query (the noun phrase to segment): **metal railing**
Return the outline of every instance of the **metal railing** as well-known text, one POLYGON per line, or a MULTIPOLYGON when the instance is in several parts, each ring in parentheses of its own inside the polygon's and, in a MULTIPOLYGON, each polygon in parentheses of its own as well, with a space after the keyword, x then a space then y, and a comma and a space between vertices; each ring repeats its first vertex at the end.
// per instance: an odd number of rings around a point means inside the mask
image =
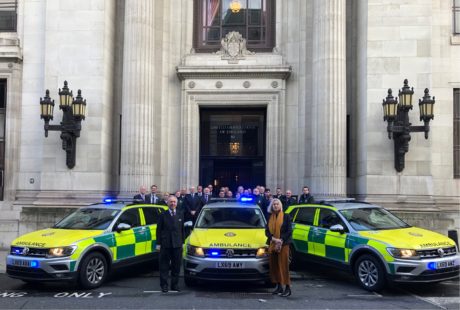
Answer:
POLYGON ((17 0, 0 0, 0 32, 15 32, 17 29, 17 0))

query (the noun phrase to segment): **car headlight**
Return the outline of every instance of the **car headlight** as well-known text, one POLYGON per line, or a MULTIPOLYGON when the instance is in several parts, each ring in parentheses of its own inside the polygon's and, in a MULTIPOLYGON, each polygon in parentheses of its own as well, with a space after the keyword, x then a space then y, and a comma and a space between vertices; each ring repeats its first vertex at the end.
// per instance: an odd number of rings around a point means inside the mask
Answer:
POLYGON ((387 248, 387 250, 390 254, 391 255, 396 258, 409 259, 417 259, 419 258, 417 254, 416 250, 411 249, 393 248, 387 248))
POLYGON ((196 247, 191 245, 187 245, 187 254, 193 256, 204 257, 204 252, 203 248, 199 247, 196 247))
POLYGON ((264 257, 268 256, 268 249, 266 247, 262 247, 258 249, 256 255, 258 257, 264 257))
POLYGON ((65 246, 67 247, 62 247, 50 248, 48 252, 48 257, 62 257, 69 256, 73 254, 77 248, 77 246, 65 246))

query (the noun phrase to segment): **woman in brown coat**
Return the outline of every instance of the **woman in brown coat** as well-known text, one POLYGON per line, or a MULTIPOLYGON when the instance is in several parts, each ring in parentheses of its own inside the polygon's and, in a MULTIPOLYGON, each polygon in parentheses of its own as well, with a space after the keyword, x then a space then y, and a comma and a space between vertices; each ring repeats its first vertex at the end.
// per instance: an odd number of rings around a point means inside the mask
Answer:
POLYGON ((271 281, 277 284, 276 288, 273 292, 273 294, 278 294, 283 297, 291 296, 289 268, 289 247, 292 241, 292 228, 290 216, 287 214, 283 213, 283 207, 281 201, 275 197, 271 204, 271 214, 266 228, 267 244, 269 244, 269 252, 270 256, 269 261, 270 273, 271 281), (283 284, 285 288, 283 291, 283 284))

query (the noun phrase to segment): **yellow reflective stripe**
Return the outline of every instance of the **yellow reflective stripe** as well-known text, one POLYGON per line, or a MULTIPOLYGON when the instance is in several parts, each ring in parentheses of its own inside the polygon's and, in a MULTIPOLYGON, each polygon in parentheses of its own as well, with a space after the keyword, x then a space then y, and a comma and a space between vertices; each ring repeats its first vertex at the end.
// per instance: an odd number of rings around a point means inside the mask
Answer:
POLYGON ((386 249, 387 245, 384 244, 380 242, 373 240, 369 240, 367 244, 368 245, 376 249, 384 258, 386 262, 393 262, 394 260, 394 258, 388 253, 386 249))
POLYGON ((142 208, 137 209, 139 210, 140 218, 140 222, 141 226, 144 226, 146 223, 144 213, 142 208))
POLYGON ((124 234, 122 233, 124 232, 118 233, 115 235, 117 247, 126 245, 135 244, 135 234, 131 231, 133 230, 128 230, 126 234, 124 234))
POLYGON ((89 238, 76 243, 77 247, 76 251, 72 254, 70 258, 74 260, 78 259, 83 251, 90 245, 96 242, 95 241, 93 238, 89 238))
POLYGON ((341 248, 345 248, 346 241, 345 234, 341 234, 337 232, 332 232, 328 230, 325 237, 325 244, 328 245, 337 247, 341 248))
POLYGON ((318 207, 315 212, 314 221, 313 225, 314 224, 316 226, 318 226, 319 216, 320 209, 318 207))
MULTIPOLYGON (((314 246, 315 254, 319 256, 325 257, 326 255, 326 245, 321 243, 316 243, 312 242, 311 244, 314 246)), ((310 243, 309 244, 310 246, 310 243)))
POLYGON ((110 247, 110 249, 112 253, 113 261, 117 260, 117 251, 116 249, 118 248, 114 247, 110 247))
POLYGON ((141 255, 146 253, 146 242, 139 242, 135 244, 135 254, 136 256, 141 255))
POLYGON ((314 242, 310 242, 309 240, 308 245, 308 253, 310 254, 314 254, 314 248, 315 244, 314 242))

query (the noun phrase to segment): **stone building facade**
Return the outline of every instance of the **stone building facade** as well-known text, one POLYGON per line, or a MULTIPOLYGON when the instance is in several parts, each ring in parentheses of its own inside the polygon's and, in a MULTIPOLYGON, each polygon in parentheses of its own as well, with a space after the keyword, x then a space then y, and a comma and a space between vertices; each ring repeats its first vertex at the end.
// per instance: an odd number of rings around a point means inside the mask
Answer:
MULTIPOLYGON (((243 182, 250 186, 262 183, 273 189, 277 187, 300 192, 303 185, 309 185, 314 196, 352 197, 386 206, 411 223, 443 232, 460 228, 460 181, 455 150, 460 148, 460 131, 454 124, 458 121, 460 77, 460 13, 456 14, 457 1, 431 0, 265 0, 261 1, 229 0, 1 0, 15 5, 15 28, 0 32, 0 79, 4 89, 2 150, 3 154, 0 228, 2 248, 18 234, 49 225, 68 210, 112 195, 131 197, 140 185, 157 184, 160 190, 169 191, 202 183, 213 183, 217 186, 243 182), (410 113, 411 122, 417 126, 419 115, 416 101, 427 87, 436 98, 434 120, 430 122, 429 138, 425 139, 422 133, 412 133, 403 172, 394 169, 394 147, 383 121, 382 101, 391 87, 395 94, 406 78, 414 89, 414 109, 410 113), (75 168, 68 169, 59 133, 51 131, 45 139, 39 104, 47 89, 56 101, 65 79, 75 94, 79 88, 87 102, 87 112, 77 144, 75 168), (254 48, 236 35, 226 41, 222 24, 216 45, 203 46, 203 16, 220 9, 222 21, 232 13, 227 6, 238 2, 242 11, 263 19, 258 35, 265 45, 254 48), (221 151, 226 142, 230 149, 221 151)), ((61 115, 56 103, 53 123, 59 123, 61 115)), ((246 28, 226 28, 225 32, 251 31, 246 28)))

